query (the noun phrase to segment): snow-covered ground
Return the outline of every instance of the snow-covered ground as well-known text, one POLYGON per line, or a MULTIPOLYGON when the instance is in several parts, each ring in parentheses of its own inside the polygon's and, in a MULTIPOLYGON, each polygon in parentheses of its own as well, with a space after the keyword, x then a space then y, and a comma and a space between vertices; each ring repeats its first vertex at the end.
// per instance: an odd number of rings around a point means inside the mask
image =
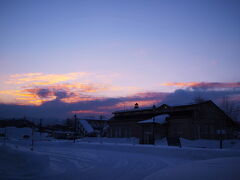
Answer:
MULTIPOLYGON (((74 144, 72 140, 57 140, 47 137, 47 134, 34 133, 34 151, 30 151, 32 138, 24 139, 23 136, 27 135, 31 136, 31 129, 25 128, 16 128, 12 127, 7 129, 8 138, 4 146, 4 138, 0 138, 0 180, 56 180, 75 180, 79 179, 84 180, 97 180, 101 179, 110 180, 137 180, 142 179, 146 180, 157 179, 169 180, 180 179, 188 180, 193 179, 198 180, 202 179, 206 180, 213 179, 223 180, 228 179, 234 180, 240 179, 240 173, 239 169, 240 159, 240 140, 224 140, 223 145, 224 149, 219 149, 219 141, 213 140, 192 140, 181 139, 182 148, 176 147, 168 147, 166 139, 158 140, 155 145, 140 145, 137 138, 107 138, 93 137, 78 139, 74 144)), ((0 129, 0 133, 4 133, 4 129, 0 129)))
POLYGON ((85 180, 97 180, 101 179, 110 180, 128 180, 142 179, 146 180, 157 179, 187 179, 216 179, 220 180, 227 179, 235 180, 240 179, 240 173, 239 169, 240 159, 240 151, 235 149, 223 149, 191 148, 185 148, 163 146, 145 145, 121 143, 91 142, 92 143, 78 141, 74 143, 71 141, 39 141, 35 142, 34 151, 29 151, 29 141, 12 139, 7 142, 7 147, 3 146, 0 147, 0 180, 11 179, 19 179, 24 180, 37 179, 56 180, 54 179, 65 180, 69 179, 72 180, 78 179, 85 180))
MULTIPOLYGON (((137 138, 119 138, 93 137, 86 137, 78 140, 80 142, 96 143, 109 144, 109 143, 116 144, 130 144, 134 145, 139 144, 139 139, 137 138)), ((182 147, 186 147, 203 148, 217 149, 220 147, 220 143, 219 140, 208 140, 204 139, 196 140, 190 140, 181 138, 180 140, 181 142, 182 147)), ((239 149, 240 151, 240 140, 238 139, 231 139, 227 140, 223 140, 223 148, 226 149, 239 149)), ((164 138, 160 140, 157 140, 155 146, 168 146, 166 138, 164 138)))
MULTIPOLYGON (((188 147, 203 148, 208 148, 215 149, 220 148, 220 141, 218 140, 211 140, 203 139, 195 140, 191 140, 180 138, 181 145, 184 147, 188 147)), ((225 149, 239 149, 240 151, 240 140, 238 139, 229 139, 227 140, 223 140, 222 142, 224 150, 225 149)), ((158 140, 156 141, 156 145, 167 146, 167 142, 166 138, 162 138, 164 139, 158 140)))
POLYGON ((49 170, 49 156, 35 153, 29 151, 23 151, 18 149, 12 148, 8 146, 2 146, 4 145, 0 146, 0 178, 1 180, 8 179, 26 179, 30 177, 35 177, 36 175, 39 177, 43 174, 48 174, 52 172, 50 171, 49 170))

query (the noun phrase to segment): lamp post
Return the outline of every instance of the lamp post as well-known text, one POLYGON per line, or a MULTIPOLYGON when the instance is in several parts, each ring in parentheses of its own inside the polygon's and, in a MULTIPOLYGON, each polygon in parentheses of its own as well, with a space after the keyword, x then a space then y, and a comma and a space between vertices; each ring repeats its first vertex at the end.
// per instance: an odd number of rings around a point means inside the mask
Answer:
POLYGON ((35 150, 34 149, 34 125, 32 125, 32 136, 31 147, 31 151, 35 150))
POLYGON ((5 125, 4 132, 4 141, 3 145, 6 145, 7 135, 7 130, 5 125))
POLYGON ((219 129, 218 131, 217 129, 217 133, 219 136, 219 141, 220 139, 219 145, 221 150, 223 147, 223 135, 227 133, 226 132, 224 129, 219 129))
POLYGON ((153 144, 155 144, 155 117, 156 107, 157 106, 153 105, 153 116, 154 114, 153 119, 153 134, 152 132, 153 136, 153 144))
POLYGON ((40 119, 39 122, 39 126, 40 138, 41 140, 42 132, 42 119, 40 119))

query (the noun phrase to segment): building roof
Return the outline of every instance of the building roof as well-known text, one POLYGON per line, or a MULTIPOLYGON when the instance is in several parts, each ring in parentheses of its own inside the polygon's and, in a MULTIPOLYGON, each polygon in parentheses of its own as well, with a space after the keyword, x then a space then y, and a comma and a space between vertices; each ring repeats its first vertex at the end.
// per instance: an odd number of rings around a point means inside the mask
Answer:
POLYGON ((123 110, 115 111, 114 110, 113 114, 120 113, 130 112, 134 112, 148 110, 152 110, 152 107, 145 107, 141 108, 136 108, 123 110))
POLYGON ((88 122, 87 120, 81 120, 79 121, 80 123, 86 131, 87 133, 91 133, 94 132, 94 131, 92 127, 88 122))
POLYGON ((143 124, 150 123, 154 123, 163 124, 167 123, 166 118, 167 118, 170 116, 166 114, 161 114, 163 115, 159 115, 152 118, 145 120, 137 122, 143 124))
POLYGON ((154 116, 154 114, 170 114, 174 112, 184 111, 188 111, 193 110, 204 104, 207 104, 213 107, 218 109, 221 113, 229 119, 232 120, 227 114, 214 103, 210 100, 202 102, 184 105, 172 106, 168 106, 167 104, 163 104, 157 107, 149 107, 132 109, 117 111, 113 112, 113 113, 115 116, 111 119, 114 120, 114 117, 129 116, 140 114, 148 114, 154 116))

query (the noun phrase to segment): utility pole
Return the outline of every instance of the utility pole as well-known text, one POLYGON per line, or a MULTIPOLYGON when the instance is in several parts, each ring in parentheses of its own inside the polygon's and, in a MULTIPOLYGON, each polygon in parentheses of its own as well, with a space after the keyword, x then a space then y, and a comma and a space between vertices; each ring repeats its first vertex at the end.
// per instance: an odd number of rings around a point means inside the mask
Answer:
POLYGON ((73 136, 74 142, 75 144, 76 136, 76 131, 77 121, 77 117, 75 113, 74 118, 74 132, 73 136))
POLYGON ((222 130, 219 131, 221 131, 220 134, 220 149, 222 149, 222 146, 223 142, 222 144, 223 139, 222 141, 223 137, 222 138, 223 134, 222 136, 222 130))
POLYGON ((6 145, 7 134, 7 130, 5 126, 4 131, 4 141, 3 145, 6 145))
POLYGON ((32 125, 32 140, 31 147, 31 151, 33 151, 34 143, 34 125, 32 125))
POLYGON ((42 131, 42 119, 40 119, 39 126, 40 137, 41 139, 42 131))

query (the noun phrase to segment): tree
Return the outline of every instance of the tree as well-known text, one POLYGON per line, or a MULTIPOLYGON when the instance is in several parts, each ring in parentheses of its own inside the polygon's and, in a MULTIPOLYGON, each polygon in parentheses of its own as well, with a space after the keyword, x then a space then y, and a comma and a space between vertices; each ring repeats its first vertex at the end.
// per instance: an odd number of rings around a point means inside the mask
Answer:
POLYGON ((195 104, 201 103, 206 101, 205 98, 203 98, 202 94, 198 94, 194 97, 193 102, 195 103, 197 103, 195 104))
POLYGON ((240 111, 240 106, 235 102, 230 100, 229 97, 225 96, 222 100, 221 104, 220 106, 225 113, 235 121, 239 120, 238 119, 238 118, 240 111))
POLYGON ((67 126, 72 128, 74 125, 74 119, 72 118, 68 118, 66 119, 64 124, 67 126))

